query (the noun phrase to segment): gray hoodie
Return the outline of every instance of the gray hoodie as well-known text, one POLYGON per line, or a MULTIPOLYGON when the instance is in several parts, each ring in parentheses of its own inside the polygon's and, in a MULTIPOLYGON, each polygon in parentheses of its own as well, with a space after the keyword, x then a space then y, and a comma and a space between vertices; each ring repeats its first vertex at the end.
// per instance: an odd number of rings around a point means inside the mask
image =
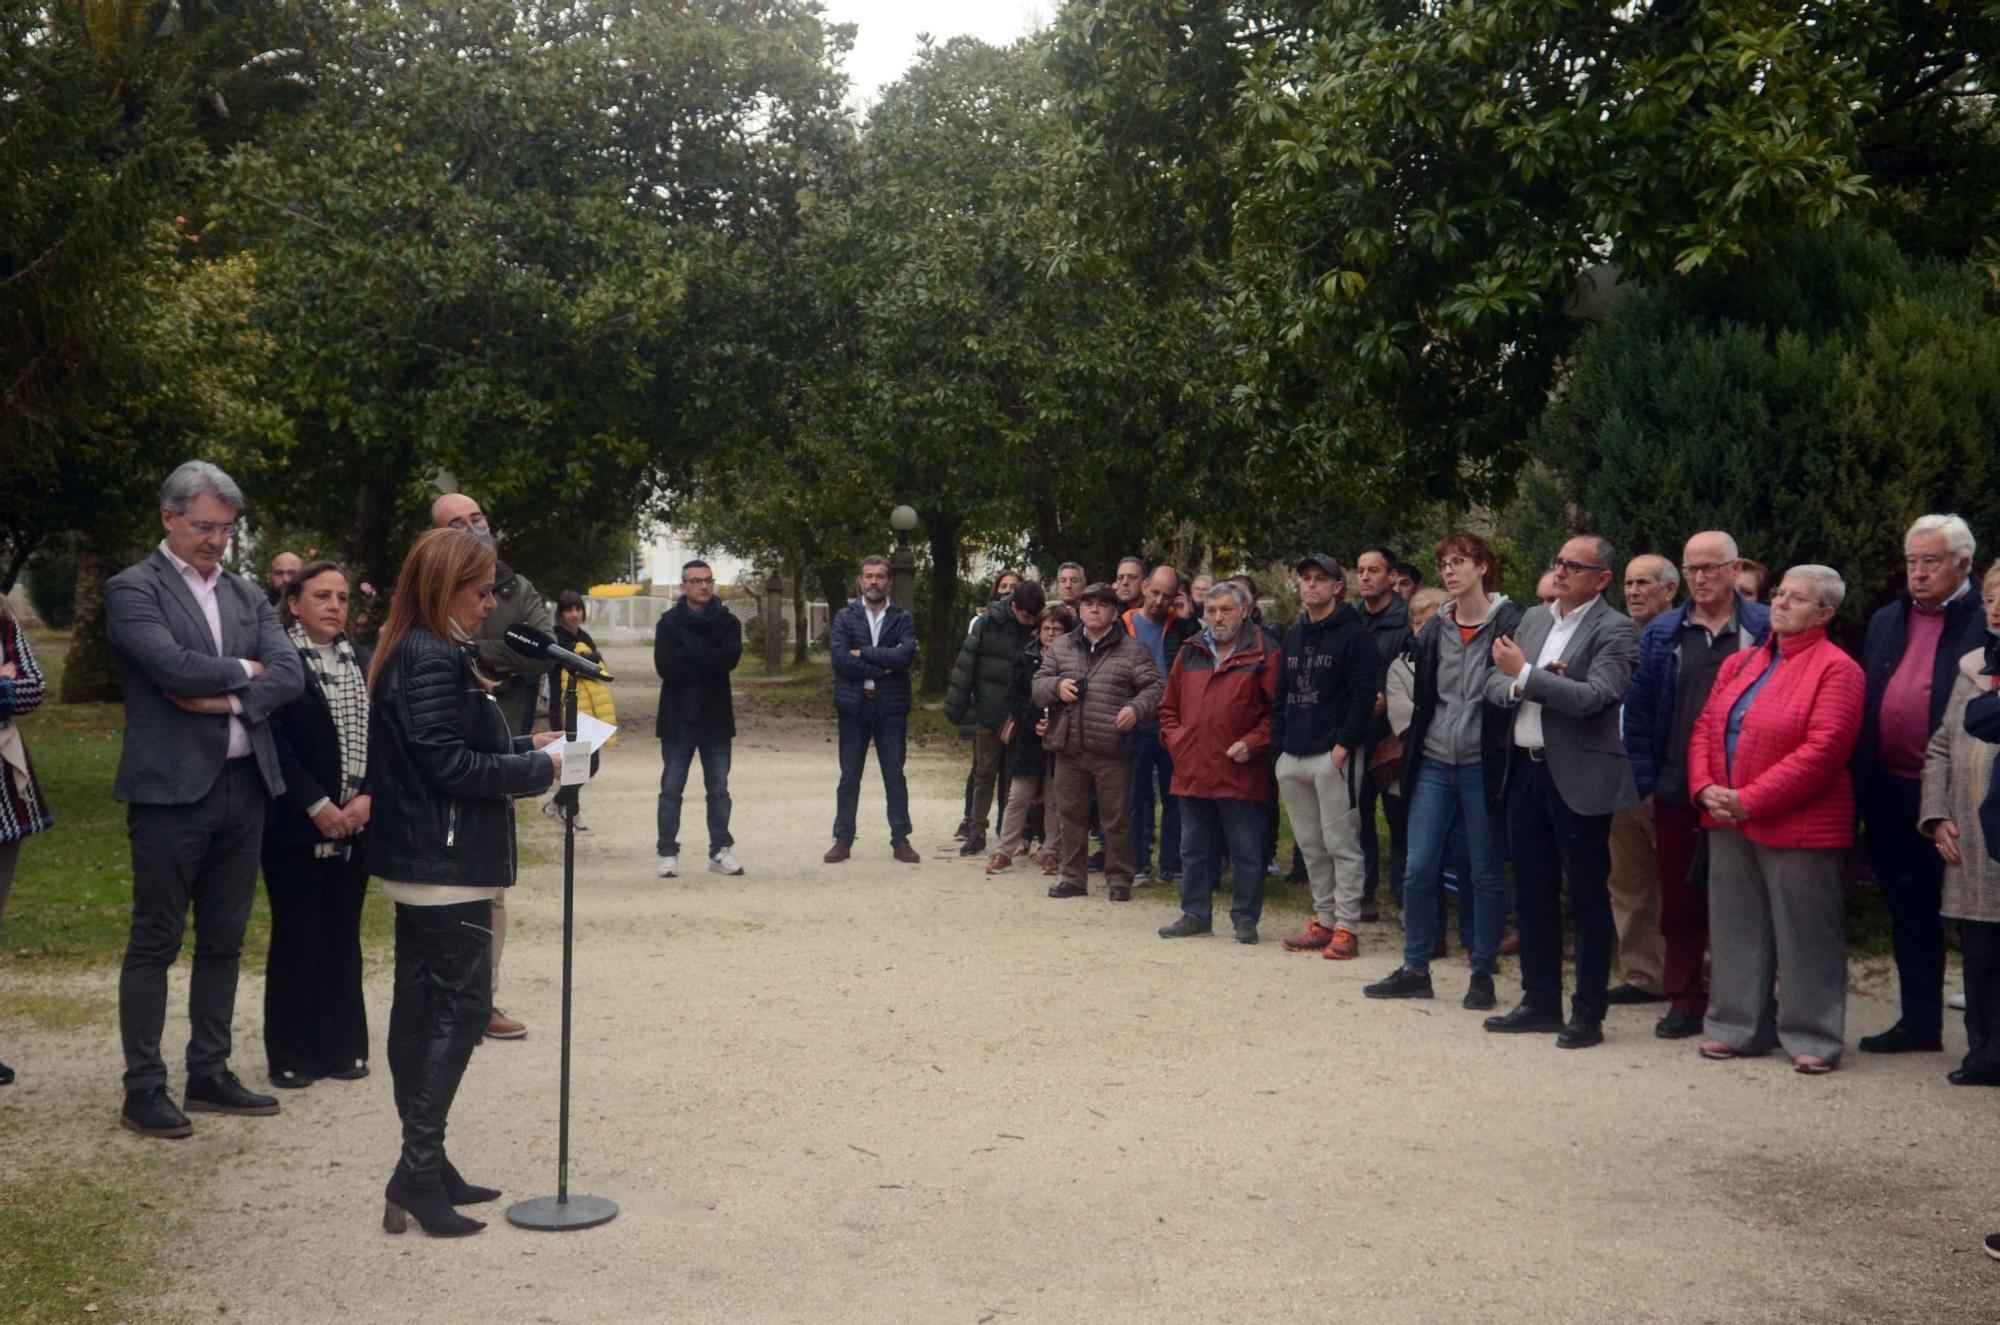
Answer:
POLYGON ((1492 594, 1488 612, 1469 643, 1464 642, 1454 617, 1456 602, 1449 602, 1437 612, 1430 627, 1439 630, 1437 683, 1438 703, 1424 736, 1423 757, 1449 765, 1477 764, 1481 758, 1481 727, 1484 706, 1483 683, 1492 666, 1491 655, 1499 606, 1508 601, 1506 594, 1492 594))

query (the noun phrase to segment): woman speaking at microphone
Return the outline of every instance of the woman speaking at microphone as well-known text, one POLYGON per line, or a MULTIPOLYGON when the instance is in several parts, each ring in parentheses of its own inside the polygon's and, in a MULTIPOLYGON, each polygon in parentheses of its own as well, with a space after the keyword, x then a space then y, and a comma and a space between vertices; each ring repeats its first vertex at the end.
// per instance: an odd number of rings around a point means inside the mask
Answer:
POLYGON ((496 558, 491 546, 463 530, 434 529, 418 539, 402 569, 370 670, 370 778, 373 801, 369 866, 396 907, 396 969, 387 1051, 403 1136, 400 1159, 386 1189, 385 1230, 400 1234, 411 1216, 432 1236, 465 1236, 485 1227, 452 1207, 497 1199, 499 1191, 465 1183, 444 1153, 447 1114, 472 1051, 486 1029, 490 1010, 491 902, 515 877, 514 799, 549 788, 560 766, 559 733, 513 738, 492 693, 496 683, 476 670, 473 643, 493 607, 496 558))

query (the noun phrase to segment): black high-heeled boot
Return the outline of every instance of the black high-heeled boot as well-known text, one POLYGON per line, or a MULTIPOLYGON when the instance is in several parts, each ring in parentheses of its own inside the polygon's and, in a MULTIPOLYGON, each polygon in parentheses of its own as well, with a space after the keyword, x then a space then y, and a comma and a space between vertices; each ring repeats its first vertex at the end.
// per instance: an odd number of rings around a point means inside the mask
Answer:
POLYGON ((398 1173, 390 1179, 385 1189, 384 1231, 394 1234, 405 1233, 409 1217, 414 1217, 427 1235, 437 1237, 458 1237, 477 1233, 486 1226, 483 1222, 460 1214, 453 1208, 442 1186, 421 1186, 398 1173))
POLYGON ((500 1190, 471 1184, 462 1178, 447 1156, 440 1161, 440 1183, 452 1205, 459 1205, 483 1203, 496 1200, 503 1194, 500 1190))

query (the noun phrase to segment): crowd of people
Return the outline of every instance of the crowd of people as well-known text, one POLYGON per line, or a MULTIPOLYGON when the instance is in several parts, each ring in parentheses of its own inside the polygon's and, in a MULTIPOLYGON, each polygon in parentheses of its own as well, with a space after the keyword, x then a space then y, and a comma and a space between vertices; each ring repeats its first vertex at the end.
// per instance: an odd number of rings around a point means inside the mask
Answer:
MULTIPOLYGON (((1834 569, 1805 563, 1772 579, 1721 530, 1694 533, 1676 560, 1644 553, 1623 566, 1623 612, 1605 596, 1619 573, 1612 544, 1588 533, 1565 542, 1529 608, 1499 592, 1499 558, 1476 533, 1453 533, 1432 549, 1437 588, 1385 546, 1297 561, 1295 619, 1274 629, 1247 574, 1216 579, 1126 557, 1104 582, 1065 562, 1052 588, 1009 571, 963 638, 944 708, 972 743, 962 850, 993 875, 1039 865, 1051 900, 1089 897, 1093 872, 1114 904, 1153 882, 1179 888, 1179 915, 1158 933, 1173 941, 1211 934, 1226 874, 1233 937, 1256 944, 1284 805, 1312 912, 1284 949, 1354 960, 1383 875, 1403 917, 1397 967, 1361 990, 1370 1000, 1433 998, 1433 964, 1447 955, 1451 893, 1470 973, 1462 999, 1495 1034, 1549 1034, 1565 1050, 1601 1044, 1609 1006, 1661 1004, 1655 1032, 1719 1061, 1781 1051, 1800 1074, 1832 1072, 1845 1052, 1847 855, 1859 839, 1891 916, 1900 1015, 1856 1047, 1879 1055, 1941 1051, 1948 922, 1964 948, 1966 1056, 1947 1076, 1956 1085, 2000 1085, 2000 562, 1975 581, 1973 532, 1955 515, 1930 515, 1907 530, 1904 591, 1870 617, 1858 662, 1826 634, 1849 589, 1834 569), (1520 994, 1504 1012, 1496 984, 1513 919, 1520 994)), ((191 1111, 271 1116, 280 1106, 230 1069, 238 957, 260 869, 271 904, 263 1037, 271 1085, 293 1090, 370 1073, 359 931, 370 878, 395 905, 396 975, 386 1043, 403 1143, 386 1195, 385 1227, 462 1235, 483 1227, 456 1208, 499 1195, 461 1179, 443 1149, 447 1115, 474 1045, 527 1033, 497 1002, 516 856, 514 801, 554 786, 564 753, 548 663, 507 645, 509 626, 549 629, 574 653, 597 654, 573 592, 551 611, 531 582, 500 560, 486 515, 468 494, 441 495, 401 571, 373 651, 351 638, 349 576, 336 562, 273 556, 264 591, 221 568, 245 503, 225 472, 189 461, 162 485, 160 545, 106 584, 106 629, 124 693, 127 725, 113 794, 128 806, 133 917, 118 988, 127 1129, 149 1137, 189 1136, 191 1111), (176 1103, 162 1051, 168 983, 191 911, 196 929, 184 1091, 176 1103), (544 692, 552 730, 533 732, 544 692)), ((682 797, 697 761, 705 784, 708 870, 738 877, 728 784, 742 629, 698 559, 654 629, 661 752, 656 875, 679 877, 682 797)), ((892 859, 917 864, 904 766, 918 626, 889 596, 888 560, 871 555, 829 630, 840 771, 828 864, 851 859, 869 750, 880 766, 892 859)), ((24 840, 53 826, 15 719, 40 704, 46 687, 20 623, 0 612, 0 908, 24 840)), ((574 787, 545 807, 583 832, 574 787)), ((583 703, 610 721, 608 690, 583 703)))
MULTIPOLYGON (((1353 959, 1383 872, 1403 914, 1399 965, 1361 991, 1371 999, 1432 998, 1453 892, 1470 975, 1461 1001, 1495 1034, 1547 1033, 1565 1050, 1601 1044, 1609 1006, 1660 1004, 1655 1031, 1717 1061, 1781 1051, 1803 1075, 1836 1069, 1846 1048, 1848 852, 1860 841, 1891 917, 1900 1016, 1856 1044, 1877 1055, 1941 1051, 1947 921, 1965 949, 1967 1056, 1947 1077, 1957 1085, 2000 1085, 2000 799, 1991 776, 2000 705, 2000 563, 1975 581, 1973 533, 1958 516, 1930 515, 1907 530, 1904 590, 1871 616, 1858 662, 1827 636, 1849 588, 1833 568, 1805 563, 1774 577, 1721 530, 1694 533, 1678 560, 1642 553, 1623 566, 1624 612, 1605 596, 1620 573, 1612 544, 1591 534, 1566 541, 1526 609, 1498 591, 1499 559, 1477 534, 1453 533, 1433 549, 1438 588, 1383 546, 1360 549, 1349 570, 1322 553, 1296 563, 1297 617, 1281 634, 1266 625, 1249 577, 1212 581, 1126 557, 1099 583, 1073 562, 1057 569, 1052 602, 1039 584, 1008 571, 963 641, 945 709, 974 747, 962 855, 984 855, 994 787, 1005 805, 986 873, 1039 863, 1057 900, 1087 896, 1096 871, 1113 903, 1154 880, 1179 887, 1181 915, 1158 932, 1175 940, 1214 932, 1212 895, 1229 876, 1231 929, 1238 942, 1256 943, 1280 802, 1291 824, 1313 914, 1285 949, 1353 959), (1518 945, 1519 997, 1500 1011, 1499 957, 1518 945), (1388 850, 1374 841, 1379 804, 1388 850)), ((829 862, 849 858, 863 744, 844 735, 894 726, 882 756, 897 858, 915 860, 900 769, 914 626, 886 597, 886 566, 863 565, 861 596, 836 618, 843 787, 829 862)))

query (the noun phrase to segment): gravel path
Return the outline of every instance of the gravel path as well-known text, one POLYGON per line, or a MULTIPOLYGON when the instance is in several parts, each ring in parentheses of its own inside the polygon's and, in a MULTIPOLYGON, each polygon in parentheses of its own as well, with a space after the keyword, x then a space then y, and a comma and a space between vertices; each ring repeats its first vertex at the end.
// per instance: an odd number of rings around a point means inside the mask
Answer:
MULTIPOLYGON (((1458 1006, 1463 960, 1441 963, 1438 1001, 1368 1005, 1359 988, 1395 965, 1393 934, 1372 925, 1353 964, 1282 953, 1272 920, 1263 945, 1155 939, 1166 906, 1047 901, 1038 871, 990 881, 951 850, 962 766, 948 753, 911 761, 921 867, 890 862, 872 769, 853 862, 822 866, 836 770, 830 724, 751 718, 736 743, 733 794, 744 879, 652 877, 652 807, 658 767, 646 685, 619 686, 627 739, 586 794, 579 906, 573 1190, 616 1198, 624 1210, 609 1227, 560 1237, 496 1226, 462 1243, 383 1235, 376 1222, 397 1139, 388 1074, 287 1095, 281 1120, 201 1119, 172 1162, 209 1177, 210 1197, 172 1244, 173 1303, 203 1319, 505 1321, 1857 1321, 1992 1319, 2000 1278, 1977 1239, 2000 1224, 1992 1093, 1945 1086, 1946 1057, 1886 1060, 1855 1054, 1830 1078, 1799 1078, 1779 1058, 1719 1065, 1651 1036, 1652 1008, 1614 1010, 1604 1048, 1560 1054, 1547 1038, 1494 1038, 1458 1006)), ((506 1004, 532 1027, 528 1040, 479 1049, 453 1116, 452 1152, 465 1173, 520 1197, 554 1190, 560 872, 544 865, 516 889, 506 1004)), ((108 1027, 56 1062, 52 1036, 17 1043, 38 1097, 101 1100, 105 1148, 145 1145, 110 1128, 117 1045, 108 1027)), ((238 1014, 239 1067, 257 1081, 259 980, 246 972, 238 1014)), ((1849 1025, 1864 1031, 1893 1019, 1883 998, 1856 994, 1849 1025)), ((389 996, 385 972, 370 984, 378 1042, 389 996)), ((648 674, 641 651, 612 650, 628 675, 648 674)))

